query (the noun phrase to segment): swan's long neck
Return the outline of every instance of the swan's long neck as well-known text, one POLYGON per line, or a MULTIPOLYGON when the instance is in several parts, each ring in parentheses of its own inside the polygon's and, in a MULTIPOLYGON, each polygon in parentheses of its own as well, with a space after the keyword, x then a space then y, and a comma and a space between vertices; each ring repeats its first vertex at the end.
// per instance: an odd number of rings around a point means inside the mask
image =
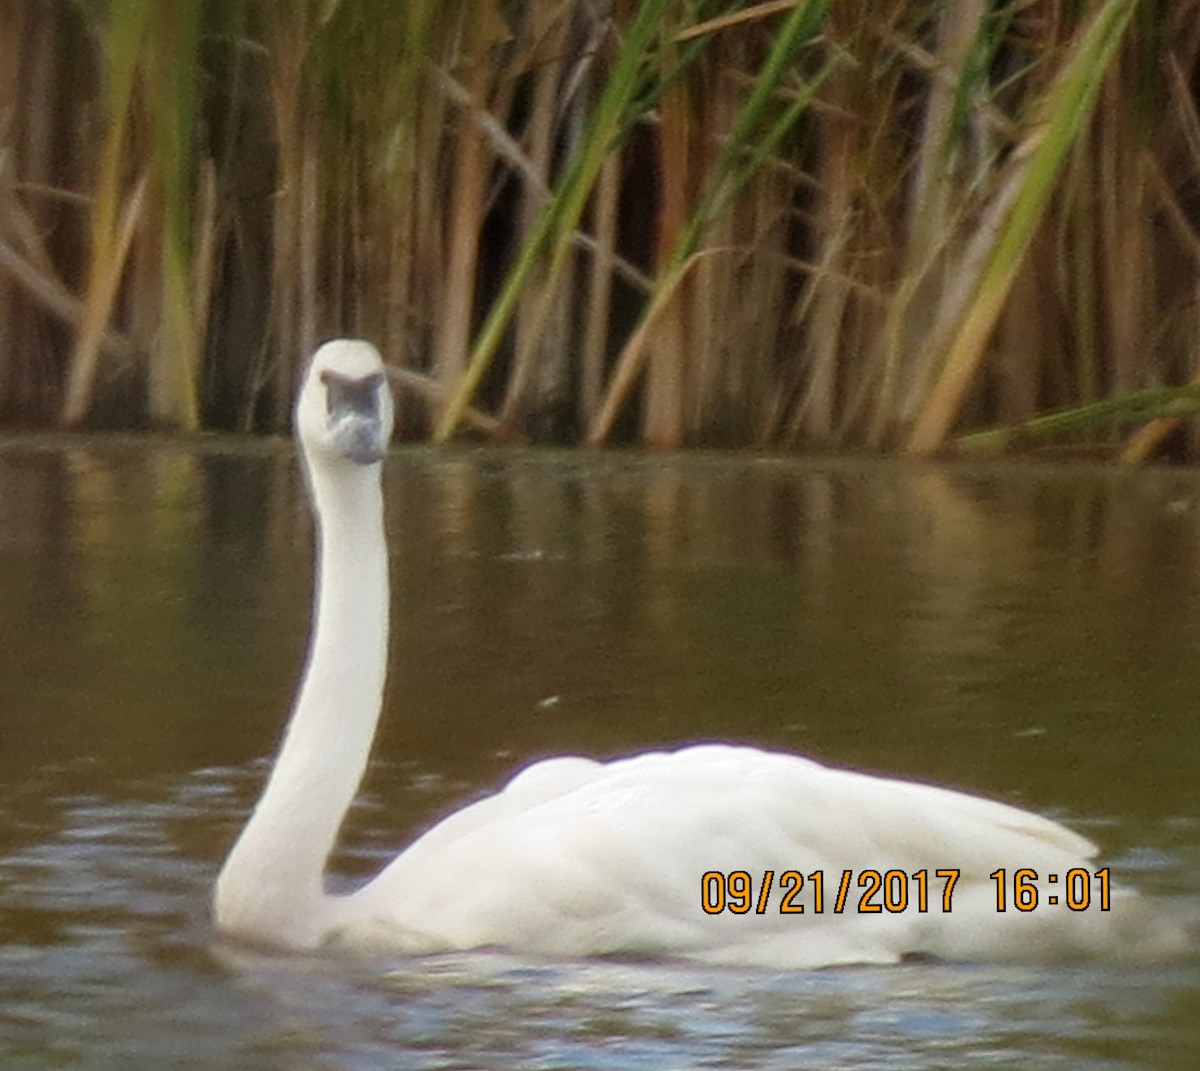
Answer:
POLYGON ((324 939, 331 906, 324 889, 324 869, 344 817, 362 779, 379 716, 386 673, 389 592, 379 464, 358 466, 346 461, 328 467, 318 462, 308 465, 318 525, 317 587, 314 624, 305 672, 281 751, 260 801, 226 863, 218 883, 215 908, 222 929, 291 946, 312 946, 324 939))

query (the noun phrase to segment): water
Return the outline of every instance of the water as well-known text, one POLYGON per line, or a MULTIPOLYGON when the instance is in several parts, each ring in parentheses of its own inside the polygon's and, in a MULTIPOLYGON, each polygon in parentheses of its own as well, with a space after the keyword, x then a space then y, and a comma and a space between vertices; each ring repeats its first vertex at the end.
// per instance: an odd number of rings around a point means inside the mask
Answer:
MULTIPOLYGON (((414 833, 535 757, 568 751, 604 756, 696 738, 746 741, 967 788, 1051 813, 1103 842, 1117 879, 1162 895, 1200 896, 1200 476, 1184 472, 1118 473, 1087 468, 972 468, 761 459, 402 450, 385 477, 395 586, 392 678, 382 739, 335 868, 346 881, 367 873, 414 833)), ((14 440, 0 447, 0 1067, 477 1068, 1194 1068, 1200 1058, 1200 964, 1007 967, 927 964, 787 973, 723 970, 668 963, 554 963, 488 954, 367 962, 250 955, 213 939, 207 901, 218 864, 255 797, 289 703, 308 628, 311 523, 288 445, 106 440, 14 440)))

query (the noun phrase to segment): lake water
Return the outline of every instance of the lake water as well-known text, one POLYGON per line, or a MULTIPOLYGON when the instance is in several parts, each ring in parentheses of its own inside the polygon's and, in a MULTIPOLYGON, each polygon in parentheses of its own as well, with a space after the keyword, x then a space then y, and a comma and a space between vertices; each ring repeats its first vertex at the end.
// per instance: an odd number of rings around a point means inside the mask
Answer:
MULTIPOLYGON (((394 583, 391 681, 381 741, 335 868, 346 881, 365 874, 440 814, 488 790, 531 759, 564 751, 603 756, 699 738, 745 741, 989 794, 1058 817, 1101 842, 1117 880, 1162 896, 1200 897, 1200 475, 1188 472, 1123 473, 1086 467, 956 467, 735 457, 399 449, 385 474, 394 583)), ((213 940, 207 903, 219 863, 255 798, 291 699, 309 624, 312 525, 288 443, 9 439, 0 450, 0 1068, 472 1068, 1188 1068, 1200 1067, 1200 964, 1009 967, 926 964, 784 973, 659 963, 547 962, 493 954, 366 962, 249 955, 213 940)))

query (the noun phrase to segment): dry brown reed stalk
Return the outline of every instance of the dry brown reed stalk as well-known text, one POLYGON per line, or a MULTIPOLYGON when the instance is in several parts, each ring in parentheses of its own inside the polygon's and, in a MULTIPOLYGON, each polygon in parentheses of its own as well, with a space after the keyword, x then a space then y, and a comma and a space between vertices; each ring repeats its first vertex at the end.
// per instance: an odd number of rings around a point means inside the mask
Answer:
MULTIPOLYGON (((845 337, 843 326, 850 294, 844 279, 853 272, 856 237, 861 232, 858 167, 862 157, 862 117, 857 106, 870 86, 858 63, 840 65, 821 90, 815 121, 820 145, 815 181, 821 197, 813 220, 817 246, 821 249, 820 270, 810 278, 805 303, 810 311, 806 326, 806 385, 789 430, 789 436, 825 442, 831 438, 836 415, 838 356, 845 337)), ((829 30, 845 48, 844 38, 863 25, 862 3, 835 5, 829 20, 829 30)), ((851 47, 849 54, 856 55, 858 50, 851 47)))
MULTIPOLYGON (((18 168, 15 151, 18 106, 21 86, 21 48, 24 32, 24 4, 0 4, 0 238, 6 233, 13 210, 15 178, 18 168)), ((16 376, 13 368, 15 348, 13 323, 17 300, 14 282, 0 274, 0 413, 5 409, 9 394, 14 392, 16 376)))
MULTIPOLYGON (((771 386, 781 339, 781 319, 777 311, 786 306, 784 258, 795 178, 788 170, 769 160, 764 169, 747 184, 745 193, 716 218, 701 246, 706 254, 698 258, 688 291, 684 434, 688 442, 768 441, 771 386)), ((696 128, 701 131, 731 130, 744 95, 749 72, 753 70, 756 50, 746 36, 723 35, 714 43, 711 61, 714 74, 709 90, 697 104, 696 128)), ((715 147, 710 139, 700 139, 701 171, 709 166, 715 147)))
MULTIPOLYGON (((1194 278, 1200 277, 1200 229, 1181 204, 1180 194, 1165 172, 1178 169, 1185 175, 1200 173, 1200 111, 1184 73, 1194 64, 1200 51, 1200 29, 1192 25, 1189 33, 1186 27, 1164 26, 1163 37, 1172 42, 1166 66, 1166 80, 1169 91, 1169 110, 1178 132, 1171 155, 1159 154, 1147 162, 1151 194, 1171 232, 1186 264, 1186 272, 1194 278)), ((1122 464, 1137 465, 1153 457, 1182 425, 1182 417, 1162 416, 1148 422, 1131 435, 1121 448, 1118 457, 1122 464)), ((1200 288, 1194 286, 1191 300, 1186 306, 1183 349, 1186 356, 1181 372, 1190 387, 1200 385, 1200 288)))
MULTIPOLYGON (((519 193, 520 207, 514 215, 520 234, 527 234, 535 227, 553 177, 555 149, 573 102, 560 103, 568 67, 567 47, 576 5, 553 0, 525 5, 525 24, 515 30, 521 45, 511 67, 515 74, 532 82, 528 91, 530 116, 525 133, 525 158, 529 168, 519 193)), ((570 345, 568 292, 571 281, 552 287, 543 271, 535 273, 515 313, 514 353, 500 412, 502 422, 516 427, 532 417, 547 416, 567 392, 563 374, 570 345)))
POLYGON ((580 426, 586 427, 594 420, 601 401, 606 356, 608 351, 613 302, 614 262, 617 246, 618 204, 621 191, 622 156, 618 149, 602 164, 592 200, 591 226, 596 239, 596 249, 590 263, 580 360, 580 383, 577 415, 580 426))
MULTIPOLYGON (((695 172, 696 168, 691 95, 686 85, 678 81, 668 43, 663 76, 670 84, 658 106, 658 207, 656 261, 660 272, 669 270, 675 251, 682 241, 697 193, 695 172)), ((684 400, 686 365, 690 347, 688 307, 691 280, 684 275, 672 300, 667 302, 650 332, 640 435, 645 444, 661 447, 679 447, 684 439, 684 400)))
MULTIPOLYGON (((275 140, 275 187, 272 200, 269 336, 273 360, 262 350, 252 374, 252 394, 266 393, 268 427, 279 428, 285 425, 298 374, 305 334, 313 334, 311 303, 317 295, 304 292, 302 229, 306 209, 303 177, 307 168, 311 177, 316 165, 311 158, 319 144, 314 125, 317 102, 307 86, 306 62, 316 23, 307 2, 267 6, 263 14, 264 45, 267 62, 275 140)), ((316 220, 309 219, 308 227, 316 226, 316 220)))
MULTIPOLYGON (((388 364, 385 371, 394 384, 419 395, 436 407, 444 403, 443 393, 436 380, 411 369, 388 364)), ((509 425, 473 407, 468 407, 463 414, 464 423, 474 430, 501 443, 523 445, 529 441, 509 425)))
MULTIPOLYGON (((85 199, 54 186, 64 178, 56 169, 52 116, 56 108, 56 86, 64 67, 64 53, 75 40, 70 26, 52 25, 26 4, 11 0, 0 8, 5 23, 0 35, 7 100, 0 123, 0 247, 0 287, 8 290, 3 318, 4 354, 0 361, 0 414, 26 423, 53 421, 60 405, 61 331, 51 320, 70 325, 79 324, 83 307, 64 284, 45 246, 60 220, 74 218, 85 199)), ((101 339, 102 350, 128 358, 132 350, 110 330, 101 339)))
MULTIPOLYGON (((478 124, 460 112, 454 125, 453 174, 446 210, 448 217, 448 244, 444 303, 435 346, 433 368, 444 397, 449 395, 463 375, 471 337, 481 248, 479 238, 484 226, 493 159, 491 147, 478 124)), ((484 4, 482 13, 462 4, 459 10, 461 49, 451 66, 463 68, 463 81, 469 97, 468 107, 492 112, 498 102, 493 99, 502 88, 497 82, 498 66, 490 61, 493 50, 499 48, 507 38, 507 29, 497 8, 484 4)))

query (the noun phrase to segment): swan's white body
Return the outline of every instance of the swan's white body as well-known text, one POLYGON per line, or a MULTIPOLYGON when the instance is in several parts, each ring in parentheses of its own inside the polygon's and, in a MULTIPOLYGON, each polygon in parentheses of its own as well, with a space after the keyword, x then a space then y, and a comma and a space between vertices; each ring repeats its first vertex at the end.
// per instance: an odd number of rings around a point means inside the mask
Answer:
POLYGON ((798 967, 897 960, 913 953, 955 959, 1031 958, 1111 949, 1139 924, 1118 917, 1138 900, 1114 890, 1111 913, 1049 905, 1071 869, 1093 870, 1094 845, 1057 823, 1003 804, 939 788, 824 767, 804 758, 735 746, 703 745, 600 763, 581 758, 550 759, 527 768, 500 791, 449 816, 417 840, 366 886, 347 897, 326 894, 323 869, 364 770, 380 711, 387 659, 388 589, 379 464, 391 429, 391 402, 377 351, 366 343, 342 340, 324 345, 313 359, 296 411, 319 527, 318 589, 315 625, 306 670, 284 744, 263 796, 220 874, 215 899, 216 924, 232 936, 304 951, 332 945, 411 953, 490 946, 549 955, 674 955, 713 962, 798 967), (708 914, 702 909, 701 879, 709 871, 747 871, 756 905, 765 871, 773 871, 774 889, 762 912, 708 914), (905 872, 910 905, 903 911, 862 912, 858 877, 864 870, 905 872), (1030 913, 997 910, 995 870, 1038 870, 1041 905, 1030 913), (815 913, 811 885, 793 900, 805 913, 781 914, 779 879, 785 871, 824 872, 824 912, 815 913), (918 911, 916 873, 928 874, 928 911, 918 911), (948 911, 938 870, 958 872, 948 911), (328 391, 361 403, 344 421, 328 391), (852 881, 841 911, 835 910, 836 891, 847 869, 852 881), (364 405, 364 383, 379 388, 370 405, 364 405))

